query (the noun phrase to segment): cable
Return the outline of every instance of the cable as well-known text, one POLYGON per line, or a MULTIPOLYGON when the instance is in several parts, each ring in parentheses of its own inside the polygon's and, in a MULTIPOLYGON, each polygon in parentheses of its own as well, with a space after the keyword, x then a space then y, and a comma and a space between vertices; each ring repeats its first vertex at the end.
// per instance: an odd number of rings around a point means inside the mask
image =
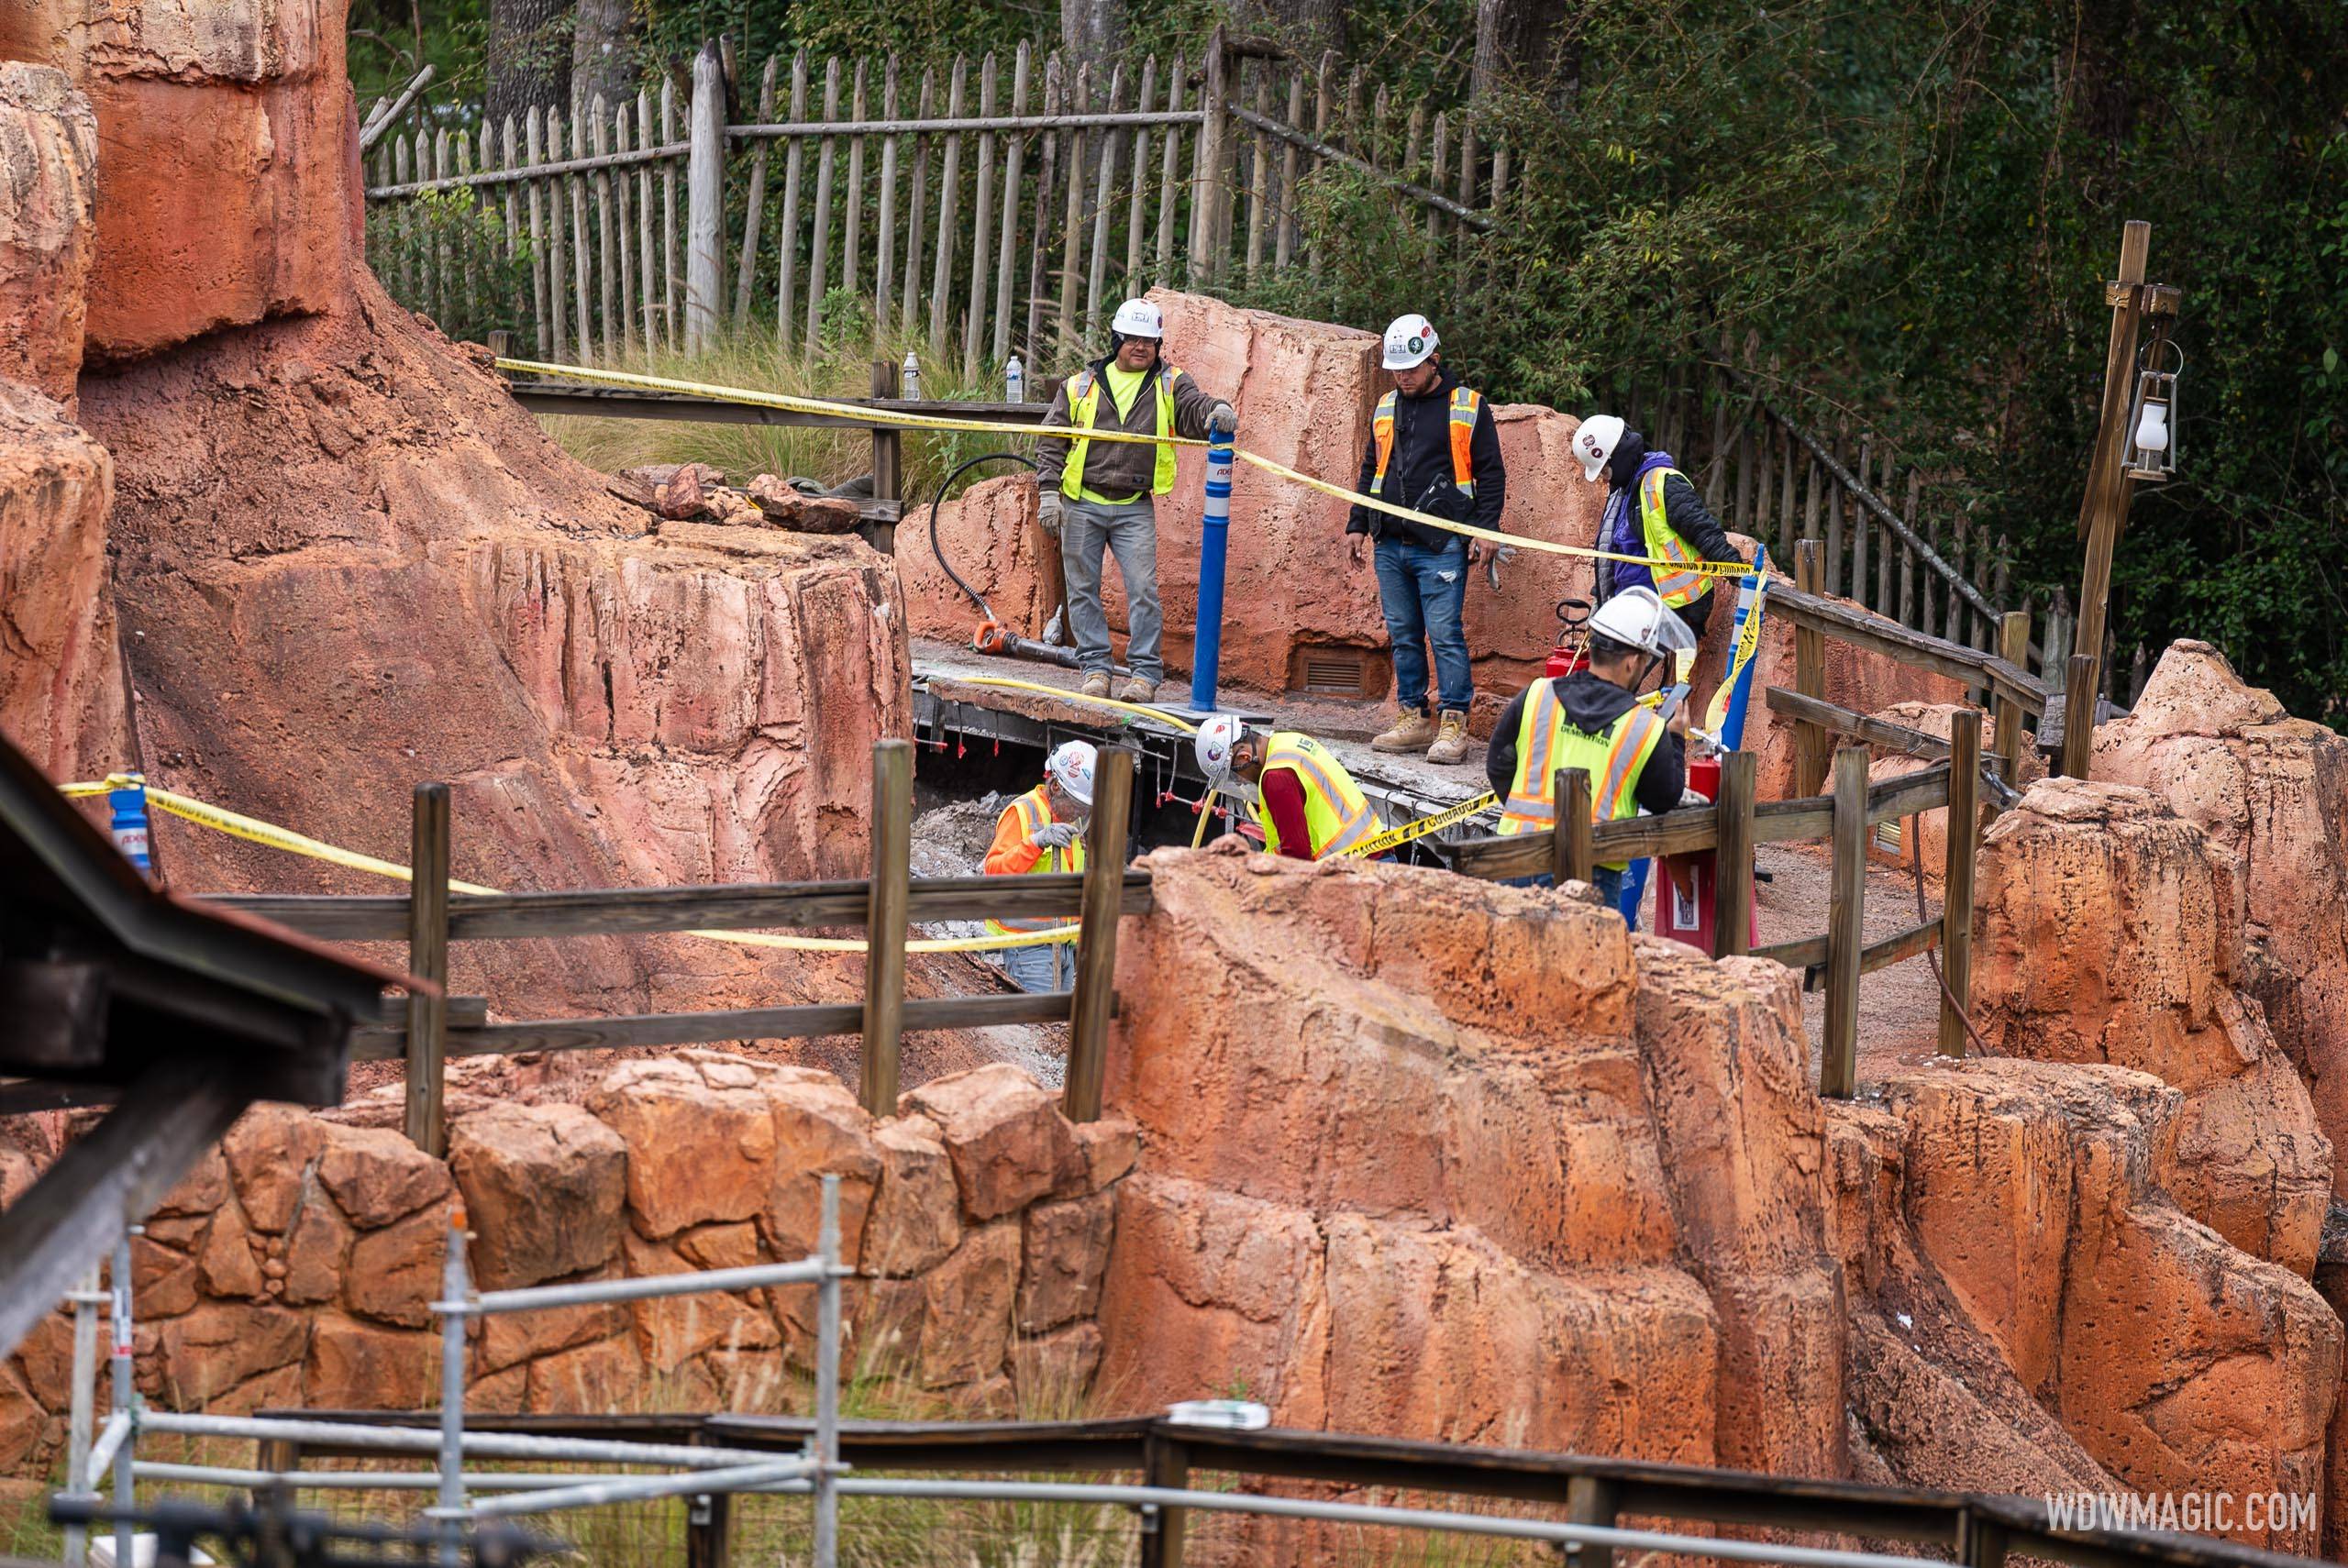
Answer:
POLYGON ((930 502, 929 537, 934 556, 951 580, 980 607, 983 623, 992 624, 997 620, 987 601, 958 573, 940 546, 937 532, 937 513, 944 497, 963 474, 975 466, 992 461, 1013 461, 1039 472, 1038 465, 1031 458, 1007 450, 978 455, 952 470, 939 485, 930 502))

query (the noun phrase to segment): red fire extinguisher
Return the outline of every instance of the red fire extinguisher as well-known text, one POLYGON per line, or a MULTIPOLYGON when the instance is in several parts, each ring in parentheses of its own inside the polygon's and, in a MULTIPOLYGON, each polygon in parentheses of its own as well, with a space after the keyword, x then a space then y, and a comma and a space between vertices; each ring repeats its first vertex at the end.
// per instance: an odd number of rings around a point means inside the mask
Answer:
POLYGON ((1563 678, 1588 667, 1588 624, 1592 607, 1588 600, 1569 598, 1557 602, 1556 614, 1560 624, 1559 636, 1545 663, 1544 677, 1551 679, 1563 678))
MULTIPOLYGON (((1713 856, 1709 852, 1659 857, 1655 884, 1655 906, 1649 929, 1658 934, 1686 944, 1710 955, 1716 946, 1716 895, 1713 856)), ((1710 801, 1719 798, 1721 767, 1718 754, 1693 758, 1688 764, 1687 787, 1710 801)), ((1757 933, 1757 892, 1749 907, 1748 931, 1757 933)))

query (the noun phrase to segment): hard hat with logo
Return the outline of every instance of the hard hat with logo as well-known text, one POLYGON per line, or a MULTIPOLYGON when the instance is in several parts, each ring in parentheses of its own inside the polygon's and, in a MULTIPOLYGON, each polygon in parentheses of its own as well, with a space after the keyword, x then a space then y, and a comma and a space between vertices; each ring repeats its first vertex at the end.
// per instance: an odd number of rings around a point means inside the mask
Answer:
POLYGON ((1595 414, 1582 421, 1571 442, 1574 454, 1583 463, 1586 480, 1595 482, 1626 432, 1625 423, 1622 418, 1609 414, 1595 414))
POLYGON ((1115 312, 1112 323, 1113 332, 1124 337, 1162 339, 1164 336, 1163 315, 1157 304, 1146 299, 1135 298, 1125 301, 1115 312))
POLYGON ((1235 715, 1218 713, 1209 717, 1201 725, 1194 738, 1194 751, 1199 767, 1212 786, 1220 786, 1228 780, 1232 773, 1232 752, 1245 736, 1245 726, 1235 715))
POLYGON ((1697 640, 1678 616, 1667 610, 1652 588, 1641 586, 1626 589, 1608 599, 1589 617, 1588 631, 1659 658, 1669 653, 1695 651, 1697 640))
POLYGON ((1387 370, 1409 370, 1423 364, 1437 351, 1439 341, 1433 325, 1422 315, 1407 314, 1390 323, 1384 335, 1382 362, 1387 370))
POLYGON ((1047 777, 1081 806, 1089 809, 1092 803, 1096 759, 1096 748, 1089 743, 1070 739, 1057 748, 1047 761, 1047 777))

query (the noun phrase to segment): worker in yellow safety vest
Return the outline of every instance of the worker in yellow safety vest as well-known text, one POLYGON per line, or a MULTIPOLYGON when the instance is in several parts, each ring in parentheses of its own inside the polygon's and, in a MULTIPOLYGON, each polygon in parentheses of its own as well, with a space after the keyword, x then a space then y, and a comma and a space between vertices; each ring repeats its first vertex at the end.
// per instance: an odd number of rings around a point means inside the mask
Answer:
POLYGON ((1118 695, 1125 702, 1151 702, 1165 674, 1160 653, 1162 621, 1156 571, 1157 538, 1154 500, 1173 489, 1177 455, 1167 436, 1202 437, 1235 432, 1235 411, 1162 357, 1165 325, 1158 305, 1144 298, 1122 304, 1113 316, 1111 353, 1085 366, 1063 382, 1047 415, 1047 425, 1153 436, 1157 444, 1047 436, 1037 440, 1038 523, 1058 541, 1069 609, 1087 697, 1108 697, 1113 670, 1110 633, 1101 596, 1104 551, 1113 552, 1127 595, 1130 678, 1118 695))
POLYGON ((1211 787, 1218 790, 1234 778, 1257 786, 1254 813, 1264 833, 1267 851, 1290 857, 1312 861, 1341 854, 1379 830, 1366 796, 1338 760, 1319 741, 1300 733, 1253 731, 1234 715, 1216 713, 1202 723, 1193 742, 1197 760, 1211 787))
MULTIPOLYGON (((1072 740, 1062 744, 1048 758, 1045 780, 1007 804, 998 818, 995 834, 983 864, 984 875, 1002 876, 1083 871, 1087 858, 1083 835, 1092 803, 1096 753, 1092 745, 1072 740)), ((1041 943, 1000 950, 1003 969, 1024 991, 1041 992, 1062 990, 1073 974, 1073 943, 1041 943)), ((1050 916, 987 920, 986 932, 997 935, 1049 930, 1069 922, 1050 916)))
POLYGON ((1597 562, 1600 598, 1634 587, 1650 587, 1697 639, 1701 637, 1712 609, 1717 575, 1700 569, 1700 562, 1744 562, 1670 454, 1649 447, 1645 437, 1615 414, 1598 414, 1582 421, 1570 444, 1589 481, 1606 480, 1608 494, 1598 541, 1599 548, 1638 559, 1597 562))
MULTIPOLYGON (((1582 768, 1590 778, 1593 821, 1598 823, 1677 808, 1685 787, 1684 739, 1689 718, 1684 706, 1668 722, 1637 699, 1638 688, 1667 656, 1694 648, 1694 638, 1652 588, 1628 587, 1600 605, 1589 620, 1588 666, 1566 676, 1537 680, 1501 710, 1487 756, 1487 774, 1503 802, 1500 834, 1550 833, 1556 823, 1556 777, 1560 769, 1582 768)), ((1597 887, 1608 908, 1617 905, 1625 862, 1598 866, 1597 887)), ((1526 881, 1547 886, 1546 875, 1526 881)))

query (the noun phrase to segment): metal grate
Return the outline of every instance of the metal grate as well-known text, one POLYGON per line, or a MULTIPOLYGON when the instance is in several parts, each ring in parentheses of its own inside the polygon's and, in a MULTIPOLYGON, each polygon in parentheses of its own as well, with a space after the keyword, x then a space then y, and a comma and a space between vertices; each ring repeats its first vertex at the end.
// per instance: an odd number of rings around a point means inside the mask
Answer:
POLYGON ((1387 675, 1378 650, 1357 647, 1301 645, 1292 649, 1288 690, 1292 692, 1371 699, 1383 693, 1387 675))

